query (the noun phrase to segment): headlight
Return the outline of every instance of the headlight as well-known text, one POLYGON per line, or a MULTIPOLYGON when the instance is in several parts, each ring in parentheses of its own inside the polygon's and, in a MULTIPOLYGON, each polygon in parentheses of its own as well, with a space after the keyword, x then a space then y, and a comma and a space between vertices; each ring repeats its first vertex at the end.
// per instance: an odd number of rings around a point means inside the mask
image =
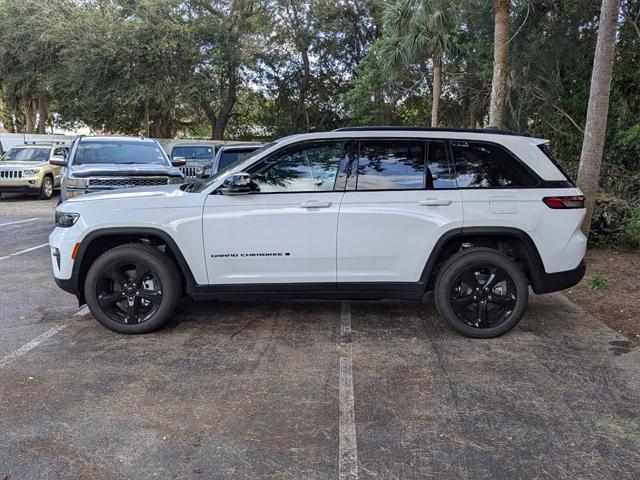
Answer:
POLYGON ((202 175, 204 172, 204 168, 200 166, 198 167, 196 167, 195 171, 197 175, 202 175))
POLYGON ((169 177, 168 184, 181 184, 185 182, 185 181, 184 177, 169 177))
POLYGON ((81 214, 75 213, 70 213, 55 211, 55 226, 60 227, 67 228, 73 226, 77 221, 81 214))
POLYGON ((68 178, 67 181, 67 186, 73 188, 86 188, 88 185, 88 179, 84 178, 68 178))
POLYGON ((23 176, 27 177, 32 176, 36 176, 40 173, 40 169, 27 169, 23 170, 23 176))

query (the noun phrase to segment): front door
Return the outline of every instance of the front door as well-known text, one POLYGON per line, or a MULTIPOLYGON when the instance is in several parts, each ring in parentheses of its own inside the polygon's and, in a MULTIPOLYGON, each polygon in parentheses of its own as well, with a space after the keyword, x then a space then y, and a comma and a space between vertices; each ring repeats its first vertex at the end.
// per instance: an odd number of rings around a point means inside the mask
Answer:
POLYGON ((341 207, 338 226, 337 275, 340 288, 349 287, 347 283, 373 283, 418 282, 434 245, 445 231, 462 226, 462 199, 453 178, 445 141, 397 139, 361 139, 355 161, 358 166, 349 168, 351 172, 341 207))
POLYGON ((346 142, 339 140, 306 142, 285 147, 260 161, 249 169, 252 179, 252 193, 240 195, 222 195, 215 192, 206 199, 203 215, 203 239, 210 284, 277 284, 310 283, 324 284, 324 288, 335 288, 336 276, 336 232, 340 202, 344 193, 342 188, 334 192, 334 186, 346 142))

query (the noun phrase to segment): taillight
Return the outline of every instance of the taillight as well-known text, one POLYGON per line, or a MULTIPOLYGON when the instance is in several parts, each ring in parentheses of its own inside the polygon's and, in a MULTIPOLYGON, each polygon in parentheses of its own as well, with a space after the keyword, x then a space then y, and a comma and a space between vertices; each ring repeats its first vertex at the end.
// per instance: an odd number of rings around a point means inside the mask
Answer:
POLYGON ((565 209, 584 208, 584 196, 556 196, 552 197, 545 197, 541 200, 550 208, 555 209, 565 209))

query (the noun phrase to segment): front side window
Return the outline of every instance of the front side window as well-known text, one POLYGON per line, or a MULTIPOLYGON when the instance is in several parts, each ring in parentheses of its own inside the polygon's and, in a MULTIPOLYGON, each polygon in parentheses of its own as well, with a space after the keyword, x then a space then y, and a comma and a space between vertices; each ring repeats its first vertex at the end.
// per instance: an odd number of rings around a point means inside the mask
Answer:
POLYGON ((256 169, 251 171, 253 188, 256 192, 268 193, 320 192, 333 190, 335 181, 343 151, 344 141, 320 142, 294 146, 272 155, 258 165, 256 169))
POLYGON ((49 158, 50 150, 43 148, 12 148, 6 152, 2 158, 2 161, 46 162, 49 158))
POLYGON ((366 140, 360 142, 360 148, 358 157, 357 178, 356 190, 362 191, 371 190, 394 190, 423 189, 425 182, 425 142, 409 140, 366 140))
POLYGON ((161 147, 154 143, 147 143, 127 141, 88 141, 82 140, 77 146, 74 160, 74 164, 78 165, 87 164, 147 164, 168 165, 169 163, 161 147))
POLYGON ((506 150, 496 145, 487 143, 463 141, 450 141, 456 174, 457 187, 462 188, 504 188, 531 187, 537 184, 538 180, 506 150))

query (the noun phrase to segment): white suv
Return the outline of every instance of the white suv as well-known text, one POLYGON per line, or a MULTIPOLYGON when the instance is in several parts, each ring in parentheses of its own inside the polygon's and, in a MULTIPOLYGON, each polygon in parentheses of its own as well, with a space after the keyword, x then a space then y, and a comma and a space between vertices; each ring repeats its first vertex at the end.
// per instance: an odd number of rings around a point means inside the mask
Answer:
POLYGON ((584 276, 586 239, 579 228, 584 216, 584 198, 551 156, 547 141, 493 130, 485 131, 381 127, 340 129, 332 132, 295 135, 267 145, 208 179, 187 184, 137 188, 80 197, 61 204, 56 211, 56 227, 49 238, 56 284, 88 305, 96 319, 110 329, 125 333, 149 332, 163 325, 171 316, 181 295, 199 299, 270 299, 274 298, 369 299, 389 298, 419 300, 432 289, 439 314, 456 330, 471 337, 493 337, 506 332, 520 320, 527 306, 529 285, 539 294, 574 286, 584 276))

